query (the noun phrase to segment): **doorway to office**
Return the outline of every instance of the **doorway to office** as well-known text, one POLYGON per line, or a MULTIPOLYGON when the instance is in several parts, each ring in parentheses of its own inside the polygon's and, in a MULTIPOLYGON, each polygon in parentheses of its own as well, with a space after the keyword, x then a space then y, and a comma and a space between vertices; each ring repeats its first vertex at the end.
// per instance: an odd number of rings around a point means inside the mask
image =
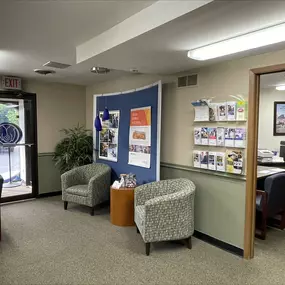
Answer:
POLYGON ((0 174, 4 180, 1 201, 3 203, 36 197, 38 192, 37 159, 37 145, 36 112, 36 95, 28 93, 11 91, 0 91, 0 174))
POLYGON ((249 259, 254 257, 254 251, 255 245, 259 247, 277 247, 276 243, 281 236, 285 246, 285 231, 281 230, 285 228, 285 191, 279 186, 285 184, 285 166, 282 145, 282 136, 284 136, 283 141, 285 141, 285 116, 285 101, 283 106, 279 98, 285 97, 285 90, 282 94, 277 92, 281 85, 285 87, 285 64, 259 68, 250 70, 250 80, 248 120, 248 131, 246 186, 246 216, 244 246, 244 257, 249 259), (265 244, 271 241, 271 245, 265 244), (255 237, 260 238, 255 240, 255 237))

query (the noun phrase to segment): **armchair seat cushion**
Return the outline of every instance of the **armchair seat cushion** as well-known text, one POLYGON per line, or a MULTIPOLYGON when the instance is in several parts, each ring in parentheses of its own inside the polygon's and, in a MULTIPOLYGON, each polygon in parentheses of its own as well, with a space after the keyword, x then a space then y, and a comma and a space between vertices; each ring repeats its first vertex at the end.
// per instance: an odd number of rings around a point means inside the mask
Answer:
POLYGON ((70 187, 65 190, 68 194, 76 195, 86 197, 88 196, 88 185, 77 185, 70 187))
POLYGON ((141 233, 142 233, 144 229, 145 219, 145 207, 144 205, 140 205, 135 207, 135 222, 137 226, 141 233))

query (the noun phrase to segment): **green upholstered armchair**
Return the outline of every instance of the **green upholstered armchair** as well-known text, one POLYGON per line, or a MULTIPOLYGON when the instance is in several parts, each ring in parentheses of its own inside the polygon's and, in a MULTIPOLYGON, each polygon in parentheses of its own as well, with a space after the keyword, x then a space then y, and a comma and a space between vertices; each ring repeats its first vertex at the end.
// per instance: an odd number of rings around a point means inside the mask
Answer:
POLYGON ((135 188, 135 221, 138 232, 140 232, 146 245, 146 254, 149 255, 150 247, 150 242, 155 242, 173 240, 185 240, 188 248, 192 248, 191 241, 191 237, 194 231, 194 206, 195 186, 193 182, 187 179, 178 179, 164 180, 143 185, 135 188))
POLYGON ((64 209, 67 209, 68 202, 72 202, 84 205, 91 207, 91 215, 94 216, 94 210, 95 206, 105 201, 109 200, 110 191, 111 175, 111 168, 107 165, 99 163, 95 163, 75 168, 61 175, 62 191, 62 199, 64 202, 64 209))

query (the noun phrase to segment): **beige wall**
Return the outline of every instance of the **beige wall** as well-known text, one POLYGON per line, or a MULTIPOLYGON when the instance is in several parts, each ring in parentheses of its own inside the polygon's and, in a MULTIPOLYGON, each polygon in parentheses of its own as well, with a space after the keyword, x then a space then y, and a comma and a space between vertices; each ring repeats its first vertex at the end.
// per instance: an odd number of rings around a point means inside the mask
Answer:
MULTIPOLYGON (((261 148, 265 148, 271 150, 280 151, 280 141, 285 141, 285 136, 273 136, 274 109, 274 101, 285 101, 285 91, 278 91, 274 88, 264 88, 260 90, 260 95, 259 118, 259 125, 258 146, 261 148)), ((261 79, 262 81, 262 76, 261 79)))
MULTIPOLYGON (((191 166, 192 162, 193 138, 193 109, 190 102, 202 98, 215 97, 214 101, 228 100, 230 95, 242 94, 247 97, 249 86, 249 69, 257 67, 281 63, 285 63, 285 50, 271 53, 229 61, 190 71, 189 73, 198 72, 199 76, 198 87, 177 89, 175 85, 175 79, 177 75, 171 78, 173 83, 169 83, 163 86, 162 103, 162 126, 161 149, 161 161, 177 165, 173 167, 170 165, 166 168, 162 165, 162 178, 187 177, 195 182, 197 186, 195 217, 195 228, 200 231, 230 244, 243 248, 245 209, 245 181, 219 177, 207 174, 194 172, 190 170, 179 171, 179 165, 191 166)), ((86 125, 91 129, 93 124, 92 94, 122 91, 143 86, 154 82, 161 78, 160 76, 137 76, 126 77, 92 86, 86 88, 86 125)))
POLYGON ((23 82, 23 90, 28 92, 37 93, 37 108, 38 130, 38 152, 41 153, 53 152, 57 142, 61 139, 62 135, 59 131, 63 128, 68 128, 76 126, 78 123, 85 126, 85 119, 86 115, 85 110, 85 87, 76 85, 53 83, 51 83, 29 80, 23 82))

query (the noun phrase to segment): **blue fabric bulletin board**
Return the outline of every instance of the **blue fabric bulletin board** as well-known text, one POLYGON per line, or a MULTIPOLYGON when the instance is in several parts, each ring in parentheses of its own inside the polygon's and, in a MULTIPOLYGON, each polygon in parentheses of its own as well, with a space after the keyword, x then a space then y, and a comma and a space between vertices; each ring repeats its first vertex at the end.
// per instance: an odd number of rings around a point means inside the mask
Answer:
MULTIPOLYGON (((119 132, 118 141, 118 161, 116 162, 100 159, 95 160, 98 162, 108 164, 112 169, 112 180, 118 179, 119 175, 123 173, 132 173, 136 174, 138 184, 143 184, 154 181, 159 180, 160 148, 160 115, 161 102, 160 97, 161 83, 159 82, 158 84, 134 91, 123 92, 118 95, 107 95, 102 96, 98 95, 94 95, 94 100, 96 100, 95 108, 96 105, 96 113, 104 110, 106 105, 110 111, 115 110, 120 110, 119 132), (144 168, 128 164, 129 148, 129 139, 130 117, 131 109, 136 108, 146 107, 151 106, 151 168, 144 168)), ((96 131, 96 149, 99 150, 99 133, 96 131)))

